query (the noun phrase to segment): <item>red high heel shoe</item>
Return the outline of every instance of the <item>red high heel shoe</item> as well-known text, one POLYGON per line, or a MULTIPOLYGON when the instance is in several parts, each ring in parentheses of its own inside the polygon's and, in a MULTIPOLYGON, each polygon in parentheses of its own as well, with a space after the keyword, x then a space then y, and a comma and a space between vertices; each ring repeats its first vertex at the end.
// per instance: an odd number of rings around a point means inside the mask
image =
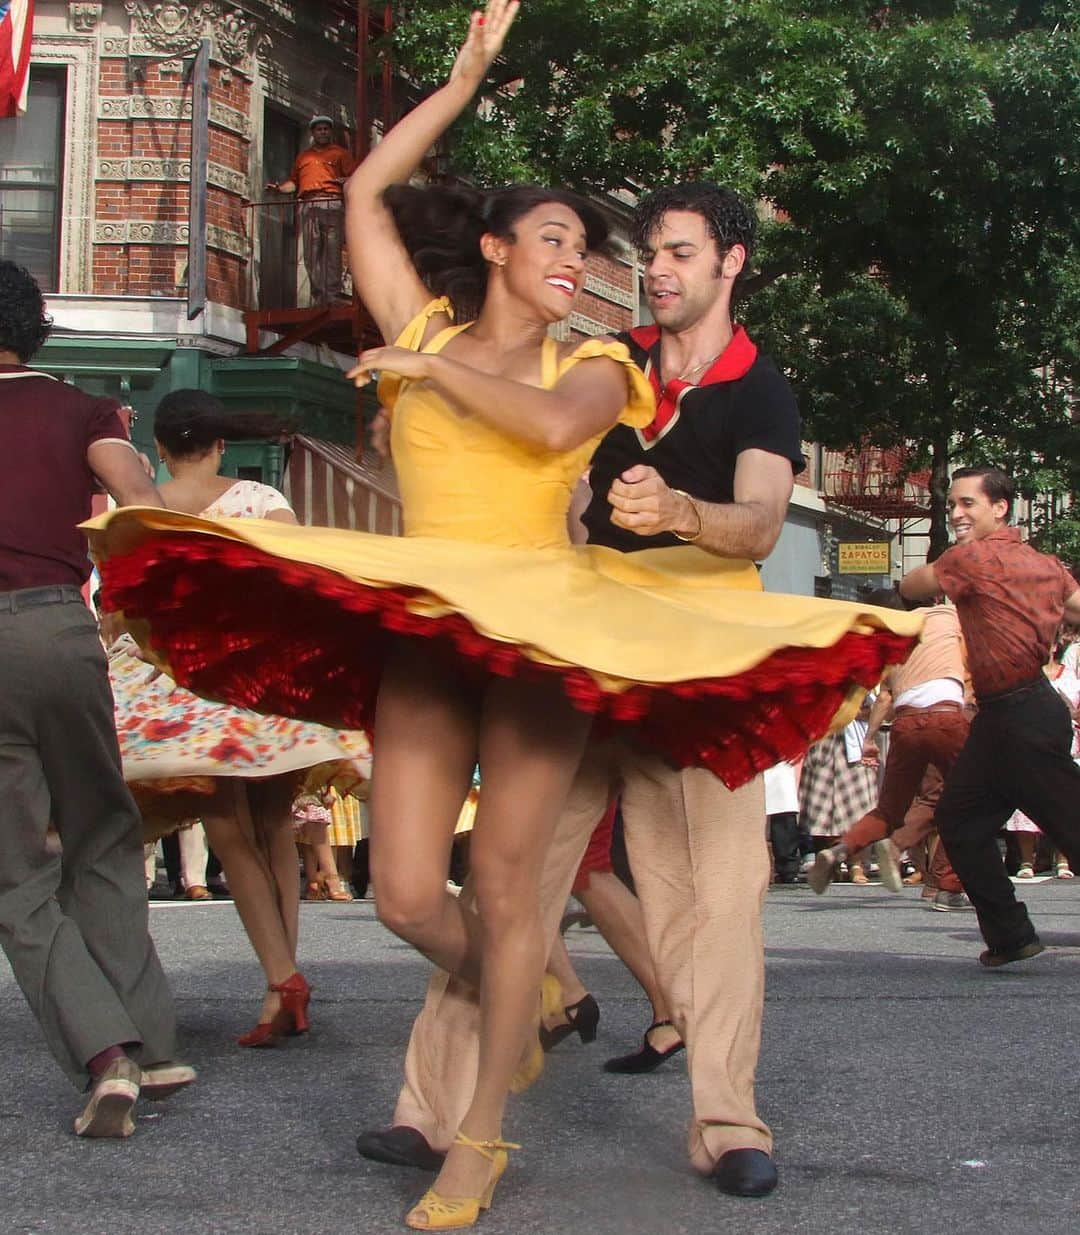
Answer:
POLYGON ((310 1000, 311 987, 299 972, 295 972, 283 983, 270 985, 269 989, 280 995, 280 1007, 269 1022, 259 1022, 252 1030, 236 1039, 237 1044, 243 1047, 260 1047, 274 1045, 279 1037, 294 1036, 307 1032, 309 1028, 307 1011, 310 1000))

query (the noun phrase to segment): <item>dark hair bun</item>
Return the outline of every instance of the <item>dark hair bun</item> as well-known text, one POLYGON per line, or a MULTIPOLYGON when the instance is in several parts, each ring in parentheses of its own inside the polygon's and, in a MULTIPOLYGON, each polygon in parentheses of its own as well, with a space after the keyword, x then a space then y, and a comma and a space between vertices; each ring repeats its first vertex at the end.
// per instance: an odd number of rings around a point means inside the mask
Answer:
POLYGON ((265 440, 283 437, 294 431, 295 425, 281 418, 266 413, 229 411, 219 399, 209 393, 194 389, 182 389, 171 392, 162 399, 155 413, 154 438, 172 455, 182 457, 204 453, 218 440, 265 440))

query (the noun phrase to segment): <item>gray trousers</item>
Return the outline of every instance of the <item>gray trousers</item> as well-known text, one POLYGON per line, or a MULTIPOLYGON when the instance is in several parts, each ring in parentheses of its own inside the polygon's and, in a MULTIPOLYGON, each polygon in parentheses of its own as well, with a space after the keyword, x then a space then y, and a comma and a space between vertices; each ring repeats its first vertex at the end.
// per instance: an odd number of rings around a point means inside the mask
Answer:
POLYGON ((320 199, 301 201, 304 264, 309 279, 312 305, 329 304, 341 295, 343 269, 342 264, 344 233, 344 210, 342 200, 320 199))
POLYGON ((131 1044, 131 1055, 143 1065, 173 1058, 175 1022, 171 996, 148 930, 140 816, 122 777, 106 663, 94 618, 73 586, 0 593, 0 945, 59 1065, 78 1088, 88 1085, 87 1061, 112 1044, 131 1044), (50 820, 61 837, 62 857, 49 852, 45 840, 50 820))

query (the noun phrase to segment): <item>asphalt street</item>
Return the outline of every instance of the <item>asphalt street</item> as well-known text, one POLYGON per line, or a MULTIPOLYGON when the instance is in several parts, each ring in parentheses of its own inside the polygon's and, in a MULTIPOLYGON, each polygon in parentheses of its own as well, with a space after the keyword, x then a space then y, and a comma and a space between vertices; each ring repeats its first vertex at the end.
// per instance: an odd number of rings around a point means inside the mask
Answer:
MULTIPOLYGON (((774 1129, 781 1188, 765 1201, 725 1197, 689 1171, 683 1151, 690 1092, 681 1060, 641 1078, 608 1076, 599 1069, 604 1057, 634 1048, 649 1016, 640 992, 594 931, 570 931, 570 952, 601 1007, 599 1040, 586 1048, 568 1040, 551 1054, 542 1081, 512 1103, 506 1133, 523 1144, 478 1229, 486 1235, 633 1232, 641 1235, 814 1233, 1071 1234, 1080 1228, 1080 1094, 1076 1051, 1080 990, 1080 883, 1047 881, 1023 889, 1049 951, 1034 961, 993 972, 980 969, 974 915, 928 912, 913 889, 895 898, 875 888, 835 887, 821 899, 801 887, 773 889, 766 910, 768 965, 765 1035, 758 1079, 759 1108, 774 1129)), ((151 927, 176 994, 186 1056, 201 1071, 198 1085, 163 1105, 140 1104, 137 1132, 129 1141, 78 1141, 69 1130, 80 1101, 50 1059, 5 962, 0 961, 0 1235, 314 1235, 397 1232, 428 1177, 359 1160, 353 1146, 357 1131, 389 1121, 410 1023, 420 1005, 427 964, 379 927, 370 902, 302 907, 302 968, 316 987, 311 1034, 276 1050, 244 1051, 232 1042, 257 1017, 261 978, 231 904, 153 903, 151 927)))

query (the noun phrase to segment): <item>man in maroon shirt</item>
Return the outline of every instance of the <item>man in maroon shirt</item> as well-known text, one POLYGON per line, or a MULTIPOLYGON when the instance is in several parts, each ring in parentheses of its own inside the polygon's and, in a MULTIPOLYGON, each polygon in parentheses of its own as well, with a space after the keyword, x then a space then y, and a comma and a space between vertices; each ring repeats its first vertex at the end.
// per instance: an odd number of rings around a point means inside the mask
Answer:
POLYGON ((90 1088, 89 1099, 74 1124, 81 1136, 128 1136, 134 1128, 131 1111, 137 1096, 163 1097, 195 1079, 194 1070, 174 1062, 173 1003, 148 931, 140 816, 122 777, 105 659, 94 619, 79 591, 90 573, 86 539, 76 525, 91 514, 91 497, 100 484, 120 503, 161 506, 161 499, 128 441, 114 400, 96 399, 25 366, 50 332, 40 290, 25 269, 0 260, 0 631, 0 944, 60 1066, 78 1088, 90 1088), (62 858, 51 853, 45 841, 50 821, 61 837, 62 858))
POLYGON ((1034 956, 1043 950, 1023 903, 1018 902, 995 844, 996 835, 1016 808, 1030 816, 1074 865, 1080 858, 1080 769, 1071 758, 1072 723, 1067 709, 1042 672, 1061 621, 1080 622, 1080 587, 1057 559, 1022 543, 1018 529, 1008 526, 1014 494, 1013 480, 997 468, 963 468, 954 473, 949 495, 949 518, 958 542, 932 563, 906 574, 899 589, 907 599, 928 599, 943 592, 956 606, 968 653, 968 664, 979 709, 967 741, 948 778, 935 815, 940 835, 955 870, 974 905, 987 948, 979 958, 984 966, 995 967, 1034 956))

